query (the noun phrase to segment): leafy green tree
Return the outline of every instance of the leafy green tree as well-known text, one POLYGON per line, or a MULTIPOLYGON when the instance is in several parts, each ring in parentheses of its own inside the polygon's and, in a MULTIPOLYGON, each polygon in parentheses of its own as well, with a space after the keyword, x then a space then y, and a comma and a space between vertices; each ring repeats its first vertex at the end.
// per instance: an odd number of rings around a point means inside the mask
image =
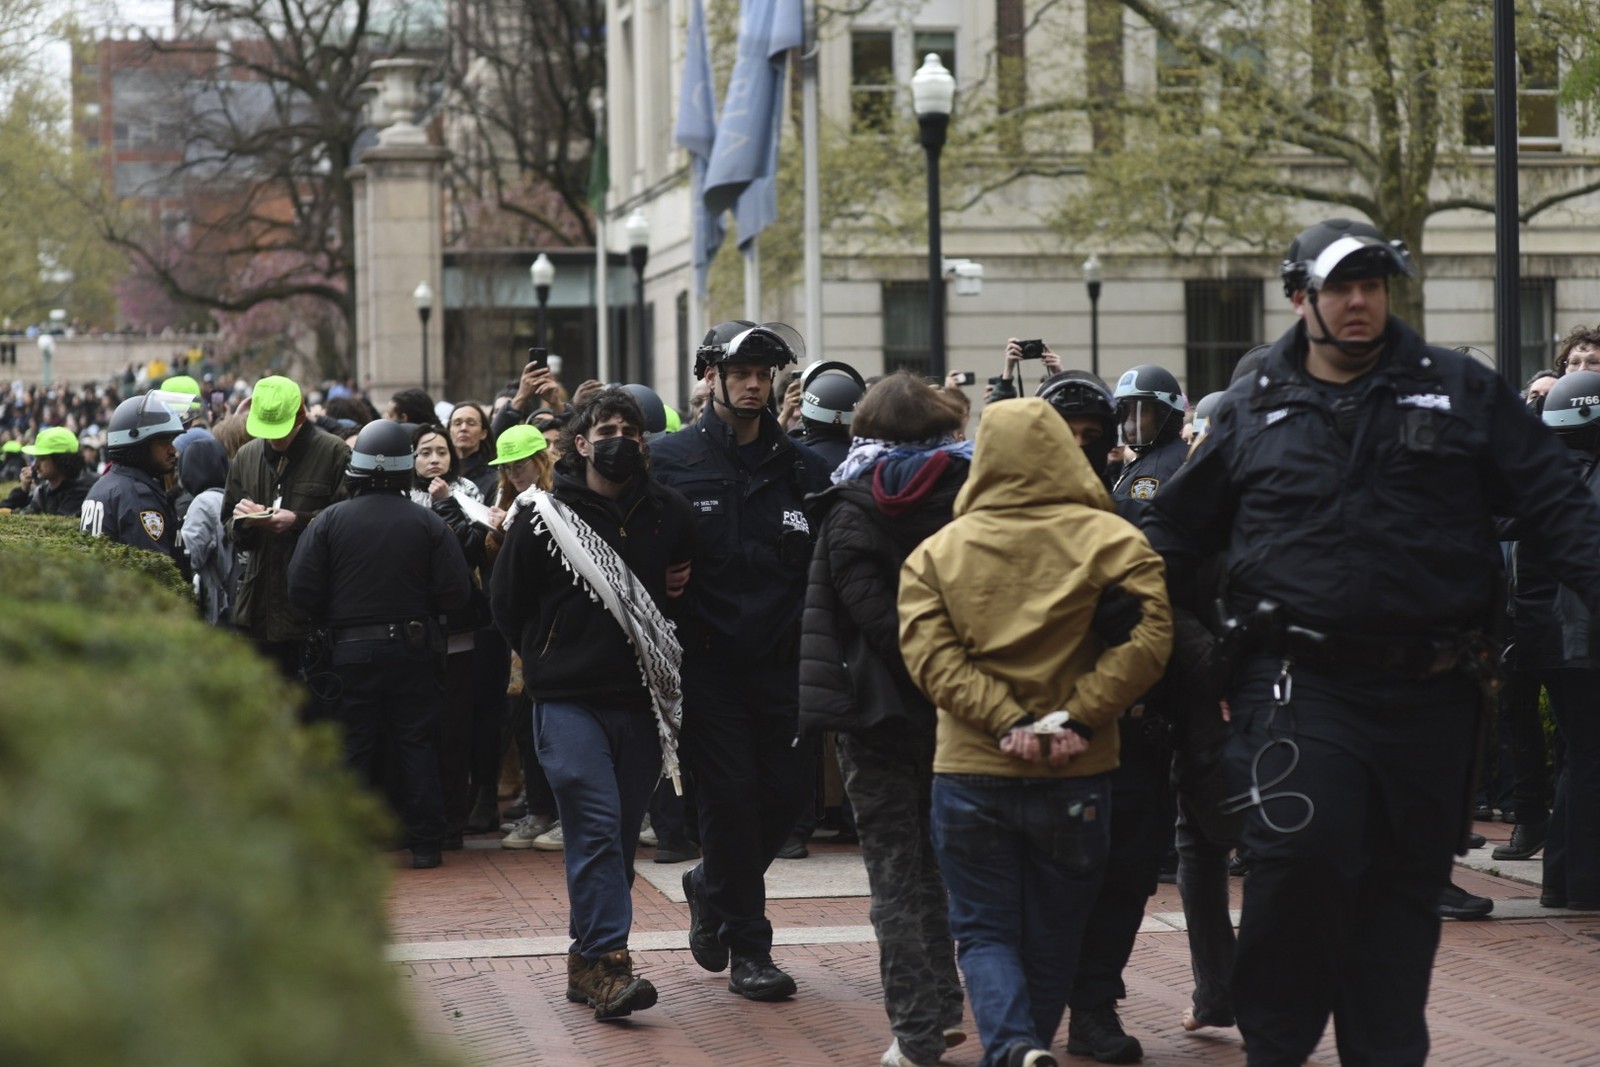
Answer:
MULTIPOLYGON (((1276 253, 1306 206, 1366 215, 1384 232, 1419 250, 1428 220, 1446 211, 1493 211, 1490 9, 1478 0, 1323 0, 1311 5, 1258 0, 1089 0, 1088 79, 1080 93, 1040 91, 1023 111, 1028 134, 1088 145, 1075 160, 1082 173, 1062 182, 1063 199, 1050 221, 1063 234, 1178 254, 1209 255, 1252 247, 1276 253), (1155 61, 1154 77, 1141 85, 1123 80, 1121 58, 1130 48, 1155 61)), ((1518 38, 1524 137, 1547 103, 1531 90, 1553 89, 1560 65, 1594 47, 1593 7, 1584 0, 1543 0, 1519 3, 1518 38)), ((1562 203, 1600 190, 1592 166, 1524 169, 1519 217, 1525 222, 1562 203)), ((1416 321, 1421 313, 1422 287, 1415 283, 1396 290, 1397 312, 1416 321)), ((1041 84, 1030 71, 1030 93, 1041 84)))
POLYGON ((74 150, 62 133, 66 120, 66 105, 23 65, 13 69, 0 100, 0 229, 0 315, 18 325, 42 321, 52 308, 66 308, 73 319, 94 323, 110 323, 111 288, 124 267, 123 258, 103 242, 93 220, 81 210, 81 202, 98 186, 99 176, 92 159, 74 150))

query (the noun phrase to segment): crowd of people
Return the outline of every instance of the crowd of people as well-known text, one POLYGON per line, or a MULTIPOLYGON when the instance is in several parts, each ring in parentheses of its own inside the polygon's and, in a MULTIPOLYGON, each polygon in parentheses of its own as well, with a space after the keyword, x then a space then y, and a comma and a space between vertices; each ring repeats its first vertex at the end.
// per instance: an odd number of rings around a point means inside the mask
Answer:
POLYGON ((78 515, 84 530, 171 555, 193 574, 204 617, 237 630, 307 691, 307 717, 336 722, 351 766, 394 804, 414 868, 433 868, 470 833, 502 832, 503 847, 564 850, 570 910, 566 997, 610 1021, 654 1006, 658 992, 629 956, 636 848, 682 863, 692 958, 753 1002, 796 996, 798 984, 774 957, 764 878, 776 858, 799 855, 818 818, 819 766, 836 765, 868 875, 890 1039, 884 1067, 935 1063, 959 1041, 970 1003, 986 1067, 1049 1067, 1063 1017, 1067 1052, 1105 1063, 1136 1063, 1144 1051, 1117 1014, 1134 939, 1165 862, 1174 856, 1196 981, 1184 1029, 1239 1026, 1251 1065, 1303 1063, 1332 1018, 1344 1062, 1423 1063, 1429 1046, 1424 1011, 1441 917, 1480 918, 1493 904, 1452 887, 1451 854, 1472 845, 1470 818, 1503 811, 1517 823, 1506 855, 1544 855, 1544 905, 1600 910, 1600 738, 1589 707, 1600 666, 1588 613, 1600 609, 1600 562, 1589 547, 1600 517, 1600 331, 1576 330, 1521 398, 1469 355, 1429 345, 1389 311, 1390 279, 1414 273, 1409 253, 1368 225, 1333 218, 1298 235, 1282 264, 1295 327, 1242 359, 1231 387, 1191 406, 1170 370, 1141 364, 1109 385, 1042 346, 1010 339, 972 439, 966 394, 902 371, 868 381, 845 363, 805 362, 804 341, 786 325, 737 321, 714 326, 696 351, 696 404, 685 421, 646 386, 586 383, 571 397, 538 360, 491 405, 398 392, 382 415, 348 393, 312 402, 294 380, 269 375, 216 409, 208 383, 174 378, 145 393, 16 391, 9 423, 27 465, 12 509, 78 515), (1539 717, 1539 687, 1548 690, 1562 752, 1552 789, 1539 717), (523 795, 501 811, 502 762, 515 748, 523 795), (1230 870, 1248 869, 1237 940, 1228 910, 1230 870), (1475 766, 1478 737, 1494 721, 1502 756, 1475 766), (79 447, 92 425, 105 436, 106 468, 79 447), (1028 397, 1019 369, 1036 356, 1045 378, 1028 397))

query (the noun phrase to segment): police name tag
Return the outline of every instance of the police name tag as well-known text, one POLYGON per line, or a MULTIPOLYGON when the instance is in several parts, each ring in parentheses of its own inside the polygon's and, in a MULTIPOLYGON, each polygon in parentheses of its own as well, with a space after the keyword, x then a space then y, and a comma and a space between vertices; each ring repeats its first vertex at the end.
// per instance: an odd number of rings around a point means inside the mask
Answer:
POLYGON ((1447 394, 1413 394, 1396 396, 1396 402, 1401 406, 1406 406, 1432 410, 1451 410, 1451 397, 1447 394))
POLYGON ((690 501, 692 506, 697 514, 722 514, 722 501, 718 499, 702 499, 690 501))

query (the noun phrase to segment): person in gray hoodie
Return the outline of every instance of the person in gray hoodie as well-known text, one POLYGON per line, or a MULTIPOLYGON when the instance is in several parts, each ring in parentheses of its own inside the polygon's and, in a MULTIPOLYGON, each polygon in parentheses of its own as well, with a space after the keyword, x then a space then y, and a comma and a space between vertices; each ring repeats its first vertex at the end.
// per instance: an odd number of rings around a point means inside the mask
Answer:
POLYGON ((235 567, 234 548, 226 533, 221 511, 229 465, 225 448, 208 434, 189 441, 179 454, 178 469, 180 483, 192 500, 183 521, 181 537, 194 574, 198 601, 203 618, 214 624, 229 617, 235 567))

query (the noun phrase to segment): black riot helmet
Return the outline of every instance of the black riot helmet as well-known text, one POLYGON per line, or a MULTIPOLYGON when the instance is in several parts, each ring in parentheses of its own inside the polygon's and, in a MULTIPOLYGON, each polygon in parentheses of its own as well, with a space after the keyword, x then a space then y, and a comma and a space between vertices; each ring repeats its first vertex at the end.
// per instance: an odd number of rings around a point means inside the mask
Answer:
POLYGON ((1562 376, 1545 396, 1541 417, 1545 424, 1551 427, 1572 450, 1600 455, 1600 371, 1575 371, 1562 376))
POLYGON ((854 409, 866 390, 865 380, 853 366, 839 361, 818 361, 805 368, 801 375, 801 416, 815 430, 825 432, 832 426, 840 436, 848 437, 854 409))
POLYGON ((1083 449, 1086 457, 1097 474, 1103 475, 1108 465, 1108 455, 1117 438, 1116 408, 1112 391, 1100 378, 1090 372, 1074 369, 1062 371, 1045 379, 1038 388, 1035 395, 1047 401, 1068 422, 1075 418, 1095 418, 1103 428, 1100 438, 1084 442, 1083 449))
POLYGON ((357 491, 376 490, 408 491, 414 478, 414 449, 412 429, 404 424, 388 419, 370 422, 357 434, 345 475, 357 491))
POLYGON ((182 393, 152 390, 142 395, 128 398, 118 405, 107 425, 107 456, 114 462, 143 469, 148 453, 146 446, 150 441, 178 436, 184 432, 182 417, 188 410, 192 397, 182 393))
POLYGON ((1138 365, 1122 374, 1115 389, 1117 424, 1124 428, 1124 443, 1138 453, 1174 440, 1181 432, 1186 403, 1181 387, 1171 372, 1157 365, 1138 365), (1154 414, 1154 428, 1147 433, 1144 428, 1147 416, 1154 414), (1126 427, 1131 418, 1133 425, 1132 433, 1127 432, 1126 427))
POLYGON ((655 390, 643 384, 629 383, 620 387, 632 396, 637 403, 644 418, 643 429, 647 439, 653 439, 668 432, 668 423, 665 405, 660 396, 655 390))
POLYGON ((720 398, 713 387, 710 396, 711 402, 721 404, 742 418, 759 418, 760 409, 736 408, 729 398, 726 380, 726 367, 733 363, 750 363, 769 366, 775 370, 804 359, 805 345, 797 331, 783 323, 756 324, 745 320, 733 320, 713 326, 707 333, 696 353, 695 373, 697 378, 702 378, 709 367, 716 367, 722 387, 720 398))
POLYGON ((1281 266, 1285 295, 1292 298, 1294 293, 1304 289, 1323 337, 1310 338, 1320 344, 1332 344, 1348 354, 1360 356, 1382 344, 1382 335, 1367 341, 1351 342, 1332 337, 1318 309, 1318 295, 1327 282, 1398 275, 1415 276, 1415 269, 1409 253, 1402 242, 1387 240, 1373 225, 1344 218, 1332 218, 1319 223, 1301 232, 1291 243, 1281 266))
POLYGON ((1225 394, 1223 390, 1205 394, 1195 405, 1192 425, 1193 437, 1197 439, 1209 430, 1209 422, 1225 394))

